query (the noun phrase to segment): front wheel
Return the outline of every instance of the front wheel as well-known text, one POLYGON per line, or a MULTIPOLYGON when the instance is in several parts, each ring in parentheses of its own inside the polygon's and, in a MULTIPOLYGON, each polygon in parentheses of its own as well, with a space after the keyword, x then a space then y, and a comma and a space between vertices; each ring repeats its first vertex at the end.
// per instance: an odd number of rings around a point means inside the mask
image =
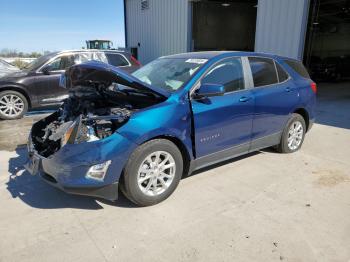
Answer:
POLYGON ((306 126, 304 118, 300 115, 293 112, 292 116, 285 127, 283 132, 282 135, 280 144, 277 147, 277 151, 283 153, 291 153, 296 151, 299 150, 304 140, 304 138, 306 131, 306 126))
POLYGON ((183 170, 183 159, 181 153, 175 144, 168 140, 164 139, 156 139, 145 143, 137 148, 132 154, 128 161, 124 170, 123 180, 121 184, 121 188, 126 197, 139 206, 148 206, 153 205, 162 201, 169 197, 175 190, 181 178, 183 170))
POLYGON ((9 120, 17 119, 22 118, 25 113, 27 112, 28 108, 28 102, 26 98, 21 93, 14 91, 10 90, 0 92, 0 119, 9 120))

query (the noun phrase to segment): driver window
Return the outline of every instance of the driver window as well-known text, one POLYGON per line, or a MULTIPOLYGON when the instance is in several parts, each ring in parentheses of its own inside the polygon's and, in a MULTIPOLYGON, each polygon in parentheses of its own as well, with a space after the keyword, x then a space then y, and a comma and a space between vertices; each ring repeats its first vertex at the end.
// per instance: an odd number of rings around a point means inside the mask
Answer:
POLYGON ((54 71, 61 70, 60 67, 61 61, 61 57, 60 57, 58 58, 57 58, 52 62, 49 64, 50 70, 50 71, 54 71))
POLYGON ((219 84, 223 85, 225 89, 225 93, 231 92, 244 89, 244 77, 241 59, 237 57, 238 58, 233 58, 225 59, 224 61, 220 62, 212 67, 203 79, 202 78, 201 84, 219 84))
POLYGON ((50 71, 59 71, 64 70, 69 67, 73 65, 74 65, 74 56, 72 55, 65 55, 67 56, 62 56, 57 58, 49 64, 50 68, 50 71))

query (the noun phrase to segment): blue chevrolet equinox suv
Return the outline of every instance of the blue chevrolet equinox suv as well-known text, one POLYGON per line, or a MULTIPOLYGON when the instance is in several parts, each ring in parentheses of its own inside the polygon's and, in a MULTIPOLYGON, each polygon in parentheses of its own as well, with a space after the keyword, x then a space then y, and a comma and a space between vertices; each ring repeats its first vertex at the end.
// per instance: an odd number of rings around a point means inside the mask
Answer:
POLYGON ((311 128, 315 116, 316 86, 300 61, 274 55, 246 52, 196 52, 180 54, 159 58, 130 74, 110 65, 93 61, 71 67, 61 76, 60 85, 68 90, 69 96, 59 110, 33 125, 28 142, 29 160, 25 167, 32 173, 39 175, 50 184, 68 193, 86 195, 113 200, 117 199, 119 187, 128 199, 141 206, 153 205, 162 201, 171 195, 176 188, 182 176, 204 167, 254 151, 273 146, 278 152, 291 153, 300 149, 307 131, 311 128))

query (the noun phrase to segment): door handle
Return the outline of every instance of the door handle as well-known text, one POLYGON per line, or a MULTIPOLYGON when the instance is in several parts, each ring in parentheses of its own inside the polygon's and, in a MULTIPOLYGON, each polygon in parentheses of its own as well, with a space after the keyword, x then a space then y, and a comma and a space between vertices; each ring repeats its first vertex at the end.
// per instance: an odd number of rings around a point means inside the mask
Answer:
POLYGON ((250 100, 252 98, 250 97, 246 97, 244 96, 240 98, 239 101, 240 102, 246 102, 250 100))
POLYGON ((288 92, 292 91, 291 90, 291 88, 290 87, 286 87, 285 91, 286 90, 288 92))

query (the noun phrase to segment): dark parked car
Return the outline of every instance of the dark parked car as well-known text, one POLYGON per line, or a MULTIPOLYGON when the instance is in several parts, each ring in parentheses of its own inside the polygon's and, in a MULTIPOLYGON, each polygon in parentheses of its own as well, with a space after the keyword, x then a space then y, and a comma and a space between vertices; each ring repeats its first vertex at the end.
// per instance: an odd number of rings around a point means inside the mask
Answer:
POLYGON ((57 105, 67 96, 67 90, 59 86, 59 77, 70 66, 91 60, 95 60, 107 63, 120 68, 127 72, 132 72, 140 67, 140 63, 128 53, 114 50, 80 50, 78 51, 68 51, 56 52, 45 55, 32 62, 26 69, 3 76, 0 80, 0 119, 15 119, 20 118, 30 109, 38 108, 48 106, 57 105))
POLYGON ((322 59, 318 59, 314 58, 311 60, 310 67, 311 73, 313 78, 317 80, 330 81, 336 81, 345 79, 350 77, 350 56, 338 56, 336 57, 327 57, 322 59))
POLYGON ((279 152, 289 153, 297 151, 302 145, 306 133, 311 127, 315 116, 316 86, 300 61, 272 55, 246 52, 200 52, 182 54, 159 58, 141 68, 130 75, 126 74, 119 69, 105 64, 94 62, 73 66, 68 69, 61 82, 70 92, 70 96, 58 111, 34 124, 31 130, 28 143, 29 161, 26 167, 32 174, 36 174, 52 185, 70 193, 94 196, 115 200, 120 186, 125 195, 136 204, 143 206, 155 204, 167 198, 176 188, 182 175, 209 165, 270 146, 275 146, 279 152))

